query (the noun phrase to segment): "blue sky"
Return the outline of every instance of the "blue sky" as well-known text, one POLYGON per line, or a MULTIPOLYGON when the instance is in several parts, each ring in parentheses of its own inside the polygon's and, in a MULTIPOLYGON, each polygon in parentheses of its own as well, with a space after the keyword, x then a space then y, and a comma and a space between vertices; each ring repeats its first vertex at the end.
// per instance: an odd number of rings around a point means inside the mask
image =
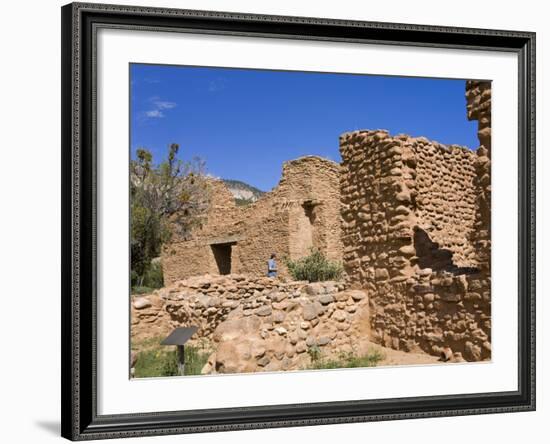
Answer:
POLYGON ((392 134, 404 133, 414 136, 422 136, 447 144, 459 144, 473 149, 477 147, 477 122, 469 122, 466 117, 465 80, 457 80, 256 70, 132 64, 130 68, 131 84, 131 153, 133 158, 138 147, 149 148, 157 162, 165 157, 169 143, 178 143, 180 147, 179 157, 186 161, 197 155, 205 160, 208 173, 218 177, 241 180, 268 192, 279 182, 283 162, 305 155, 317 155, 339 161, 338 138, 341 133, 359 129, 387 129, 392 134))

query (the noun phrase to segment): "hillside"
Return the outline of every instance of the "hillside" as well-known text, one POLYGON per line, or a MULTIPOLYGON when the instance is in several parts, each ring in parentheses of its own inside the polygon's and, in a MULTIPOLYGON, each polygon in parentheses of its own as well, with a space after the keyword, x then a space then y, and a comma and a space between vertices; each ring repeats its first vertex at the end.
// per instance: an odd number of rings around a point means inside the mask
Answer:
POLYGON ((244 182, 237 180, 227 179, 223 179, 223 181, 226 185, 229 190, 233 195, 237 204, 240 205, 245 205, 256 201, 260 197, 264 194, 264 192, 244 182))

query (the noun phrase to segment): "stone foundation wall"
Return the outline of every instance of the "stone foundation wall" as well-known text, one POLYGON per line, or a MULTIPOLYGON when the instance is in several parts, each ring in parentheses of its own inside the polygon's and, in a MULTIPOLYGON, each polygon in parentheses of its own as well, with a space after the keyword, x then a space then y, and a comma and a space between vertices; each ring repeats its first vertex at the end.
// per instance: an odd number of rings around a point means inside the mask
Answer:
POLYGON ((165 309, 165 300, 158 291, 154 293, 146 296, 135 295, 131 297, 131 310, 130 314, 131 328, 131 337, 132 343, 155 337, 166 337, 173 329, 168 312, 165 309))
POLYGON ((379 282, 369 296, 373 306, 371 319, 372 335, 373 341, 398 350, 413 351, 420 349, 431 354, 440 354, 445 347, 449 347, 455 353, 460 353, 467 361, 477 361, 491 357, 491 348, 490 293, 479 293, 483 283, 477 275, 455 275, 444 271, 434 272, 430 269, 419 269, 406 281, 401 283, 379 282))
POLYGON ((212 276, 207 275, 180 281, 172 286, 157 291, 151 296, 135 298, 132 313, 132 338, 142 338, 151 332, 149 319, 155 319, 156 333, 163 332, 168 333, 174 328, 182 326, 196 326, 200 328, 190 343, 207 340, 215 350, 202 373, 226 373, 258 371, 295 370, 311 364, 311 354, 307 352, 315 346, 324 357, 353 352, 368 340, 370 328, 369 319, 370 315, 368 299, 365 292, 358 290, 346 290, 343 283, 327 282, 310 284, 306 282, 283 282, 277 279, 242 275, 212 276), (135 308, 137 302, 144 308, 135 308))

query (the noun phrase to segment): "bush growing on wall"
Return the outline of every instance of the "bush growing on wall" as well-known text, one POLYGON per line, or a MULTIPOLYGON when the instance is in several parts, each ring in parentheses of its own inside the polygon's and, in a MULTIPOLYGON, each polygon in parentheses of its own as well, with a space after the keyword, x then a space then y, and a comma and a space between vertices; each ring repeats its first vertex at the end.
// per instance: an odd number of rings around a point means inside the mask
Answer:
POLYGON ((310 255, 295 261, 288 259, 284 260, 286 265, 292 278, 296 280, 306 280, 310 282, 314 282, 332 280, 337 280, 341 278, 344 269, 340 263, 328 260, 319 250, 312 249, 310 255))

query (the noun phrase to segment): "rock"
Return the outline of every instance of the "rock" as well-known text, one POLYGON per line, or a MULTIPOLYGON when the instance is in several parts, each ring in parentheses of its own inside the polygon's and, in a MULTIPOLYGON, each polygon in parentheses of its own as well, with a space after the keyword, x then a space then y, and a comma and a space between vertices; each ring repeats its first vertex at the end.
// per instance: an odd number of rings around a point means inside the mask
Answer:
POLYGON ((213 296, 208 299, 208 307, 216 307, 220 305, 220 299, 217 297, 216 297, 213 296))
POLYGON ((333 313, 332 318, 339 322, 342 322, 348 319, 348 315, 345 311, 341 310, 337 310, 333 313))
POLYGON ((215 371, 219 373, 233 373, 250 372, 254 370, 255 366, 255 361, 252 357, 250 351, 250 341, 246 340, 237 343, 233 342, 222 342, 216 349, 214 367, 215 371))
POLYGON ((222 307, 227 308, 233 309, 239 306, 240 305, 238 301, 234 300, 227 300, 222 303, 222 307))
POLYGON ((264 354, 264 356, 260 358, 257 362, 257 365, 261 367, 264 367, 268 365, 270 361, 270 359, 266 356, 264 354))
POLYGON ((199 307, 208 308, 209 306, 210 297, 207 295, 203 293, 199 293, 196 298, 196 305, 199 307))
POLYGON ((410 209, 405 206, 401 205, 399 205, 394 211, 395 214, 406 215, 410 214, 410 209))
POLYGON ((317 303, 308 303, 303 306, 303 317, 305 321, 310 321, 314 319, 323 311, 322 307, 320 303, 316 302, 317 303))
MULTIPOLYGON (((286 357, 288 358, 292 358, 295 356, 296 352, 294 347, 289 344, 286 348, 285 351, 286 357)), ((288 365, 283 364, 283 369, 287 369, 291 367, 290 366, 291 362, 287 361, 288 363, 288 365)))
POLYGON ((449 287, 453 284, 453 280, 452 277, 446 276, 448 277, 444 277, 440 280, 439 285, 443 287, 449 287))
POLYGON ((403 203, 410 203, 411 201, 411 193, 407 191, 402 191, 397 194, 396 193, 395 199, 400 202, 403 203))
POLYGON ((451 348, 449 347, 443 347, 440 353, 440 359, 445 362, 450 361, 453 357, 453 353, 451 348))
POLYGON ((296 345, 299 339, 299 338, 296 332, 293 332, 289 334, 289 340, 292 345, 296 345))
POLYGON ((463 354, 459 352, 455 352, 453 355, 452 361, 455 362, 466 362, 462 355, 463 354))
POLYGON ((334 301, 334 297, 330 294, 322 294, 324 295, 320 295, 318 300, 321 304, 326 305, 334 301))
POLYGON ((478 302, 482 300, 482 296, 477 292, 467 292, 464 297, 465 300, 468 301, 478 302))
POLYGON ((306 351, 307 350, 307 346, 305 341, 301 341, 297 343, 296 348, 296 352, 298 353, 302 353, 306 351))
POLYGON ((304 291, 309 295, 313 296, 318 294, 325 290, 323 288, 319 283, 313 283, 309 284, 304 287, 304 291))
POLYGON ((423 302, 426 304, 428 304, 434 301, 435 297, 433 293, 425 293, 423 296, 423 302))
POLYGON ((133 303, 134 308, 139 310, 150 307, 152 305, 148 298, 144 297, 137 297, 139 298, 134 298, 133 303))
POLYGON ((316 345, 316 339, 312 336, 308 336, 305 341, 305 343, 307 347, 311 347, 315 345, 316 345))
POLYGON ((338 283, 333 281, 325 281, 324 284, 325 292, 328 293, 334 293, 338 291, 338 283))
POLYGON ((317 341, 317 345, 322 346, 329 344, 331 342, 331 338, 330 338, 326 336, 321 336, 317 341))
POLYGON ((416 254, 416 250, 413 245, 406 245, 400 248, 399 247, 399 252, 404 255, 407 256, 415 256, 416 254))
POLYGON ((278 323, 282 323, 285 319, 286 316, 284 312, 280 311, 275 311, 273 314, 273 322, 278 323))
POLYGON ((424 294, 431 293, 435 290, 434 289, 431 285, 425 284, 417 284, 412 287, 416 294, 424 294))
POLYGON ((271 306, 265 305, 255 310, 255 314, 262 317, 271 315, 272 314, 272 310, 271 306))
POLYGON ((389 278, 389 274, 386 268, 379 268, 375 270, 375 278, 377 281, 381 281, 388 280, 389 278))
POLYGON ((481 348, 470 341, 465 342, 464 352, 465 358, 469 361, 480 361, 481 359, 481 348))
POLYGON ((287 333, 287 329, 281 326, 275 328, 274 331, 280 335, 286 335, 287 333))
POLYGON ((461 299, 461 295, 457 293, 448 292, 444 292, 446 293, 441 294, 441 300, 448 302, 459 302, 461 299))
POLYGON ((337 301, 340 302, 347 301, 349 298, 349 290, 345 290, 347 291, 342 291, 335 294, 334 294, 333 298, 337 301))
POLYGON ((270 296, 272 301, 276 302, 280 302, 287 298, 288 296, 288 294, 283 292, 272 292, 270 296))
POLYGON ((210 307, 204 312, 207 316, 214 315, 218 313, 218 308, 216 307, 210 307))
POLYGON ((260 358, 265 355, 266 351, 265 347, 259 342, 257 342, 252 345, 251 350, 251 355, 256 358, 260 358))
POLYGON ((213 333, 213 340, 217 342, 230 342, 241 338, 252 337, 260 330, 261 320, 256 316, 251 315, 244 318, 239 318, 228 320, 219 324, 213 333))
POLYGON ((478 132, 478 138, 480 139, 487 138, 491 136, 491 128, 489 127, 485 127, 487 128, 480 129, 478 132))
POLYGON ((359 301, 364 299, 367 295, 365 291, 359 290, 348 290, 347 292, 351 297, 354 301, 359 301))

